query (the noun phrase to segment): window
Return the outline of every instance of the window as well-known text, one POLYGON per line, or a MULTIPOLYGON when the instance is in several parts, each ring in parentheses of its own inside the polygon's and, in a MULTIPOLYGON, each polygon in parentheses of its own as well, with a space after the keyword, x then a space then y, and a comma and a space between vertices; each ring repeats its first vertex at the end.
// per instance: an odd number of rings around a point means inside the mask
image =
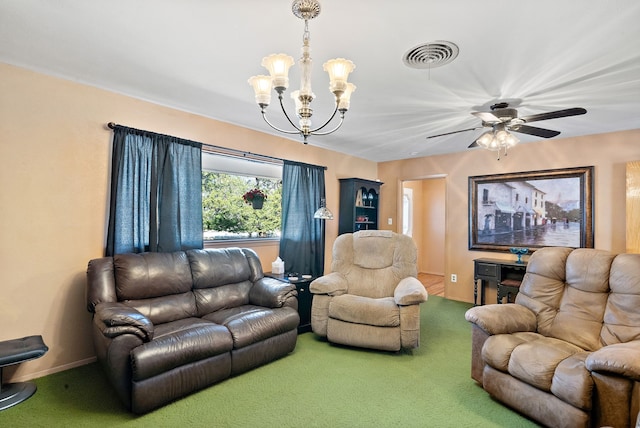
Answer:
POLYGON ((202 161, 203 236, 205 244, 217 241, 247 239, 257 240, 264 239, 279 239, 281 222, 282 177, 282 165, 275 162, 267 163, 255 160, 249 160, 214 154, 203 151, 202 161), (262 208, 255 209, 244 201, 243 196, 246 192, 255 188, 261 189, 267 196, 262 208))

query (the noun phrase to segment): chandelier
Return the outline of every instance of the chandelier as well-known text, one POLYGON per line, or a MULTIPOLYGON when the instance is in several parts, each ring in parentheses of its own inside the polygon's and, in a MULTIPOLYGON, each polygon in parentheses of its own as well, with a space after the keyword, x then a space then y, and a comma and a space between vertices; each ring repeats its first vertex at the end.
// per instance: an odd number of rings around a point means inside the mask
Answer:
POLYGON ((347 82, 348 74, 355 69, 355 65, 349 60, 342 58, 332 59, 323 64, 323 69, 329 74, 330 82, 329 88, 335 97, 335 107, 333 113, 325 123, 313 129, 311 121, 312 114, 311 103, 315 97, 311 88, 311 69, 312 61, 310 53, 308 21, 318 16, 320 12, 320 3, 316 0, 294 0, 292 4, 292 11, 295 16, 304 20, 302 55, 299 62, 301 71, 300 89, 290 93, 295 102, 296 114, 299 120, 297 126, 288 114, 283 103, 283 95, 289 85, 288 70, 294 63, 294 58, 285 54, 273 54, 263 58, 261 65, 269 71, 270 75, 259 75, 251 77, 248 82, 254 89, 256 101, 261 110, 262 117, 270 127, 280 132, 288 134, 300 134, 303 138, 306 145, 308 135, 329 135, 341 127, 345 114, 349 108, 351 95, 356 89, 355 85, 347 82), (282 111, 287 120, 295 130, 287 130, 276 127, 266 118, 266 110, 271 100, 271 88, 277 93, 282 111), (340 117, 339 123, 331 130, 323 131, 335 117, 338 112, 340 117))
POLYGON ((509 132, 507 131, 504 123, 498 123, 493 125, 493 129, 482 134, 476 141, 479 146, 485 149, 497 152, 497 159, 500 160, 500 155, 502 151, 506 157, 508 149, 513 147, 519 143, 519 139, 509 132))

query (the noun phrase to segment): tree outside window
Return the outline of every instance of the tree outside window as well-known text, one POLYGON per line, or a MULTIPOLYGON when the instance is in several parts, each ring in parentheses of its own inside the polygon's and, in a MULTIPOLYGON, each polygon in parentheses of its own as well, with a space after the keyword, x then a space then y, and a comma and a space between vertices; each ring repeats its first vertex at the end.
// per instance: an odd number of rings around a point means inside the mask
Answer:
POLYGON ((281 179, 276 178, 260 178, 216 172, 202 171, 203 224, 204 236, 205 241, 236 239, 250 239, 279 238, 280 234, 281 216, 282 187, 281 179), (248 190, 260 188, 267 196, 262 209, 255 209, 242 198, 248 190))

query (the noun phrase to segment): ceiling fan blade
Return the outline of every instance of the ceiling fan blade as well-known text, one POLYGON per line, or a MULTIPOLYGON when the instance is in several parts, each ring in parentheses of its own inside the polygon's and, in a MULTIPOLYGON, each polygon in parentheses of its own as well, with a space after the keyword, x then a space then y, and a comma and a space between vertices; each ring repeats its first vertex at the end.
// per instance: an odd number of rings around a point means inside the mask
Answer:
POLYGON ((515 125, 507 128, 512 131, 525 134, 532 135, 544 138, 551 138, 557 136, 561 132, 552 130, 524 125, 515 125))
POLYGON ((477 117, 483 121, 483 122, 490 123, 496 123, 501 122, 501 119, 492 113, 490 112, 471 112, 471 114, 477 117))
POLYGON ((530 116, 520 117, 520 119, 527 123, 532 122, 558 118, 586 114, 587 110, 583 108, 579 108, 575 107, 577 108, 572 108, 550 112, 531 115, 530 116))
POLYGON ((435 135, 427 136, 426 139, 434 138, 444 136, 450 135, 463 132, 476 130, 481 128, 483 127, 473 127, 475 128, 470 128, 462 130, 454 131, 446 133, 439 134, 435 135))
POLYGON ((477 141, 475 141, 471 143, 468 147, 469 148, 473 148, 478 146, 478 145, 477 141))

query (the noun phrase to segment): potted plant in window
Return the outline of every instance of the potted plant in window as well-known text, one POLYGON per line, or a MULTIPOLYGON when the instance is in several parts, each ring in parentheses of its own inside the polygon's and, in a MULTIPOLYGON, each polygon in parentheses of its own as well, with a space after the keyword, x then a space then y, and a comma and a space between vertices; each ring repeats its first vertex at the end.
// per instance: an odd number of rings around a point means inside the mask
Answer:
POLYGON ((267 195, 261 189, 256 188, 246 192, 243 196, 244 201, 248 204, 252 205, 254 209, 262 209, 264 200, 267 200, 267 195))

